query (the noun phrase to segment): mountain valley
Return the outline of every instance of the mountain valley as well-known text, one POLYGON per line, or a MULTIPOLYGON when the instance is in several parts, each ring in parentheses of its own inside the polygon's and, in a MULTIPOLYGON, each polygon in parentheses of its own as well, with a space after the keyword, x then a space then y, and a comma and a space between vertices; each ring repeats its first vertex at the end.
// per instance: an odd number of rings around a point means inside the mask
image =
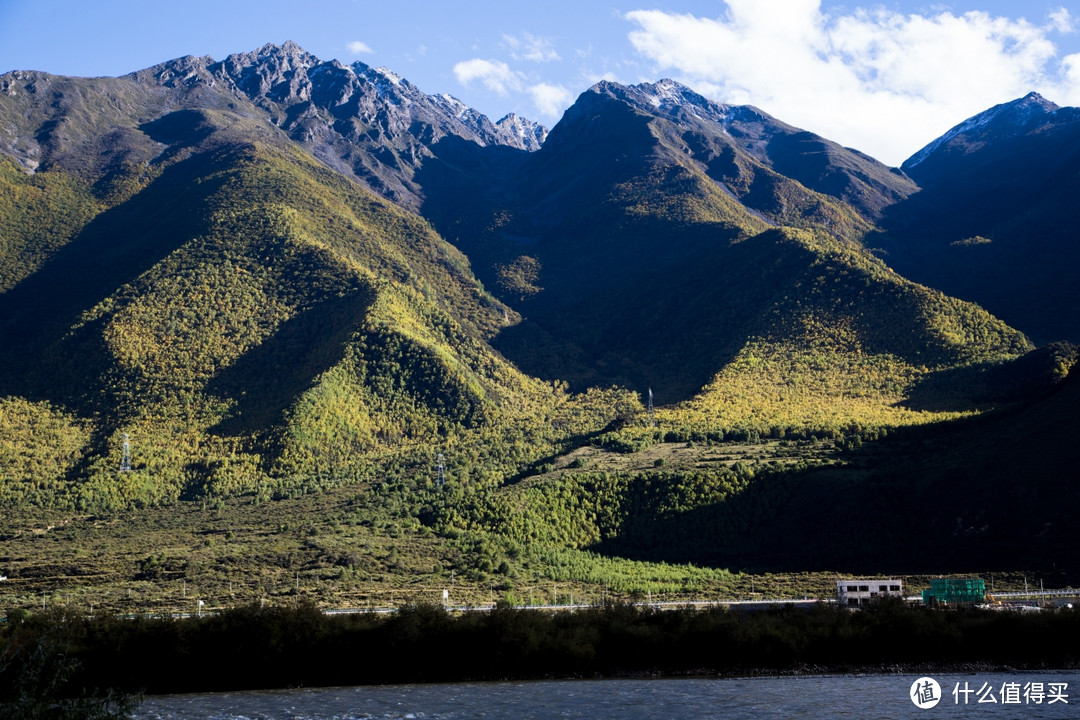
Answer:
POLYGON ((716 103, 671 80, 627 86, 604 81, 585 91, 551 130, 512 114, 494 123, 449 95, 427 95, 389 69, 322 61, 287 42, 224 59, 186 57, 117 78, 65 78, 28 70, 0 75, 0 504, 12 520, 0 533, 3 602, 14 608, 52 601, 167 610, 196 590, 213 605, 304 595, 327 607, 429 600, 448 583, 465 602, 522 598, 558 583, 584 597, 757 593, 751 577, 787 596, 826 591, 836 573, 1042 573, 1050 582, 1074 582, 1068 550, 1077 540, 1075 346, 1080 339, 1074 234, 1078 112, 1031 95, 968 120, 897 169, 753 109, 716 103))

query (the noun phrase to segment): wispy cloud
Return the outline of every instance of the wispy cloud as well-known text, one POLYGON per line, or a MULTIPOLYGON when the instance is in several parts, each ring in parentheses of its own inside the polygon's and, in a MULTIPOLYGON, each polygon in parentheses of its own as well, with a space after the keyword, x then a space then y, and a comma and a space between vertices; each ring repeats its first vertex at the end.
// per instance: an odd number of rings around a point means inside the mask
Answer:
POLYGON ((724 102, 756 105, 781 119, 857 148, 895 165, 956 123, 986 108, 1036 90, 1060 104, 1080 104, 1080 54, 1058 59, 1053 34, 1073 30, 1073 18, 1064 7, 1051 14, 1043 25, 981 13, 900 14, 880 6, 831 15, 822 12, 819 0, 726 0, 727 12, 720 18, 705 18, 656 10, 637 10, 625 16, 639 27, 630 33, 631 44, 662 73, 670 73, 699 90, 724 102))
POLYGON ((1066 8, 1062 7, 1050 13, 1049 18, 1051 23, 1058 32, 1065 33, 1071 33, 1076 31, 1076 27, 1075 22, 1066 8))
POLYGON ((355 54, 370 54, 374 52, 372 48, 367 43, 360 41, 355 41, 348 43, 347 48, 350 53, 355 54))
POLYGON ((461 84, 467 86, 474 81, 480 81, 484 86, 502 96, 506 96, 512 91, 518 91, 522 88, 521 78, 503 61, 475 58, 457 63, 453 69, 454 75, 461 84))
POLYGON ((529 33, 523 33, 520 37, 503 35, 502 40, 503 46, 508 49, 512 58, 517 61, 546 62, 556 61, 561 59, 559 55, 555 50, 550 40, 534 36, 529 33))

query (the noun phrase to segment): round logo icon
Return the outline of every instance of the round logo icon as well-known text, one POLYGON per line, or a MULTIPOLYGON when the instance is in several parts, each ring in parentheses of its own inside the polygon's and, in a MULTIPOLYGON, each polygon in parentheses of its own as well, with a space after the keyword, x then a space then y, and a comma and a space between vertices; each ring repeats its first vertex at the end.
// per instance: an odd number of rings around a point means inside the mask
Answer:
POLYGON ((918 707, 922 709, 927 709, 935 707, 941 699, 941 688, 937 681, 929 677, 921 677, 912 684, 910 691, 910 696, 913 703, 918 707))

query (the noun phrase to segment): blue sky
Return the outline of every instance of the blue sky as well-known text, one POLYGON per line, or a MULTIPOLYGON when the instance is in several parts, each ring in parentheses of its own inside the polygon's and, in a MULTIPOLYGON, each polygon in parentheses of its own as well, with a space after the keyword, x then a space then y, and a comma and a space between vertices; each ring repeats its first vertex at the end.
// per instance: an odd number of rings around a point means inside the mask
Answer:
POLYGON ((632 84, 671 76, 722 102, 753 104, 784 121, 857 148, 894 166, 955 124, 984 109, 1035 90, 1061 105, 1080 105, 1080 6, 1075 2, 857 2, 832 3, 819 0, 690 0, 515 3, 506 2, 432 3, 401 0, 208 1, 160 2, 153 0, 0 0, 0 71, 31 69, 66 75, 120 75, 187 54, 223 57, 292 39, 320 58, 387 66, 429 93, 448 92, 496 119, 511 111, 553 125, 576 96, 601 78, 632 84))

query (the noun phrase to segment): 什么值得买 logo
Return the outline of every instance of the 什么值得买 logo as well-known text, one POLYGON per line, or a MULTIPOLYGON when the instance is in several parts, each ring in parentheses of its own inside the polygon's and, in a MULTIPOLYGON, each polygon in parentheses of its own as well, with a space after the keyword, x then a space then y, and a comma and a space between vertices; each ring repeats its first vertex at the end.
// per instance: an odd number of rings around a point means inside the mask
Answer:
POLYGON ((913 703, 918 707, 922 709, 927 709, 935 707, 941 701, 941 689, 939 684, 933 678, 927 677, 921 677, 912 684, 910 691, 910 697, 913 703))

